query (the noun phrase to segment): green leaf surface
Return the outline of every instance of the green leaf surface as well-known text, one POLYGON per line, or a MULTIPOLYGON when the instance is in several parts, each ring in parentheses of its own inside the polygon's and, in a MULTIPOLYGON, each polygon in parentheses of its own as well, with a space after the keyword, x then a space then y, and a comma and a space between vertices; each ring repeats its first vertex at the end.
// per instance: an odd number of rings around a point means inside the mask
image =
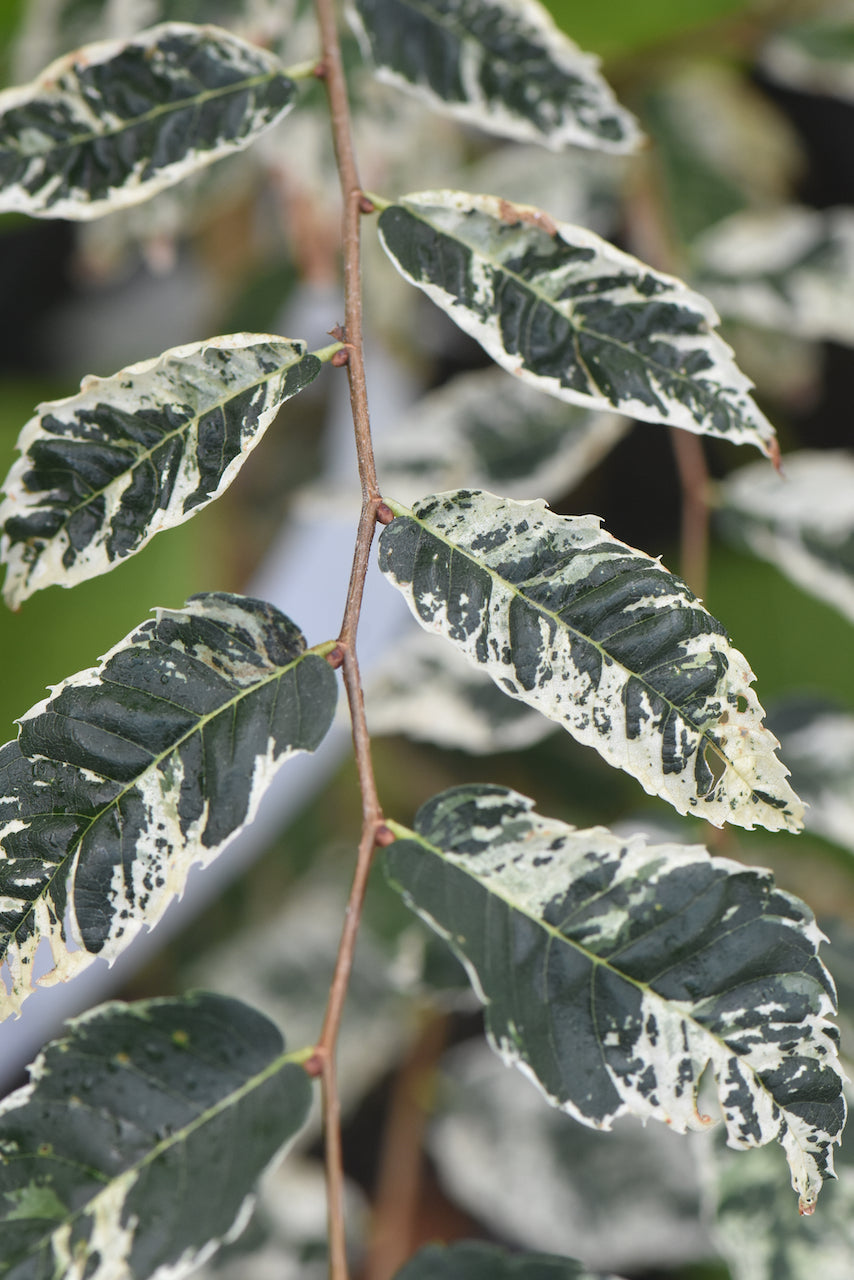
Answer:
POLYGON ((778 742, 762 725, 762 709, 750 685, 754 676, 742 654, 732 647, 722 625, 708 613, 684 583, 651 558, 606 534, 595 516, 563 517, 549 512, 542 501, 517 503, 482 492, 463 490, 425 499, 410 510, 386 497, 397 518, 385 528, 380 540, 380 568, 403 593, 420 625, 449 639, 509 694, 529 703, 641 782, 646 792, 666 798, 679 812, 704 817, 711 823, 798 830, 803 808, 786 781, 787 771, 774 754, 778 742))
POLYGON ((31 990, 33 961, 40 942, 50 944, 54 964, 47 981, 66 980, 85 968, 97 954, 112 962, 144 926, 152 928, 182 889, 192 864, 208 865, 251 819, 280 765, 298 750, 315 750, 331 724, 337 696, 336 678, 322 655, 308 651, 297 627, 269 603, 215 593, 191 598, 183 610, 159 610, 108 653, 99 666, 70 677, 21 719, 19 738, 0 749, 0 959, 9 967, 10 989, 0 993, 0 1016, 15 1013, 31 990))
POLYGON ((810 339, 854 345, 854 210, 842 207, 818 211, 798 206, 785 206, 769 212, 745 212, 734 216, 710 231, 694 246, 696 280, 699 288, 710 297, 723 316, 810 339))
POLYGON ((619 1277, 593 1273, 574 1259, 541 1253, 522 1254, 510 1252, 498 1246, 477 1241, 463 1241, 448 1245, 429 1245, 421 1249, 395 1276, 395 1280, 620 1280, 619 1277))
POLYGON ((385 488, 407 503, 428 492, 437 492, 464 484, 485 489, 499 488, 512 497, 524 498, 537 493, 552 502, 575 487, 628 431, 630 423, 618 414, 598 412, 552 399, 494 367, 457 376, 413 405, 400 429, 381 438, 376 449, 377 468, 385 488))
POLYGON ((571 145, 624 153, 636 149, 642 138, 635 119, 619 105, 598 70, 598 59, 583 52, 555 26, 546 9, 533 0, 368 0, 353 0, 348 13, 367 57, 373 60, 382 79, 414 91, 435 107, 490 132, 559 149, 571 145))
POLYGON ((803 590, 829 603, 854 623, 854 453, 849 450, 800 451, 785 456, 782 477, 766 468, 750 465, 733 472, 719 488, 720 528, 729 538, 775 566, 803 590))
POLYGON ((773 428, 749 396, 750 383, 733 363, 731 350, 713 330, 718 318, 710 303, 676 279, 655 271, 587 230, 556 221, 540 210, 494 197, 437 190, 405 196, 383 210, 378 223, 382 244, 401 274, 419 287, 504 368, 552 395, 576 403, 756 446, 770 457, 777 446, 773 428))
POLYGON ((108 378, 86 377, 77 395, 40 405, 18 440, 20 455, 4 483, 6 498, 0 506, 0 559, 8 565, 3 595, 13 609, 38 589, 55 583, 67 587, 110 570, 146 545, 155 534, 191 518, 227 489, 283 404, 314 380, 322 364, 303 342, 243 332, 174 348, 153 359, 135 364, 108 378))
POLYGON ((89 219, 143 200, 218 159, 244 147, 289 111, 296 87, 275 57, 217 27, 165 22, 129 40, 99 41, 53 62, 35 81, 0 93, 0 212, 16 211, 42 217, 89 219))
POLYGON ((816 955, 822 935, 805 903, 775 888, 771 874, 710 856, 701 846, 647 845, 643 835, 623 839, 599 827, 584 832, 533 813, 533 802, 499 786, 460 787, 432 799, 418 811, 415 834, 393 823, 398 840, 385 851, 387 874, 412 908, 446 939, 465 966, 485 1009, 489 1041, 506 1062, 520 1066, 550 1102, 584 1123, 606 1129, 623 1113, 662 1120, 679 1132, 707 1127, 712 1119, 697 1112, 697 1085, 708 1067, 713 1073, 730 1146, 745 1149, 778 1140, 785 1150, 802 1212, 811 1213, 823 1179, 832 1176, 832 1156, 846 1117, 836 1030, 827 1020, 835 1008, 834 983, 816 955))
POLYGON ((12 1280, 86 1276, 88 1280, 185 1275, 246 1223, 257 1178, 304 1126, 313 1093, 308 1075, 285 1049, 280 1033, 265 1017, 238 1001, 201 993, 189 998, 105 1005, 70 1024, 67 1036, 48 1045, 30 1069, 32 1081, 0 1103, 0 1275, 12 1280))

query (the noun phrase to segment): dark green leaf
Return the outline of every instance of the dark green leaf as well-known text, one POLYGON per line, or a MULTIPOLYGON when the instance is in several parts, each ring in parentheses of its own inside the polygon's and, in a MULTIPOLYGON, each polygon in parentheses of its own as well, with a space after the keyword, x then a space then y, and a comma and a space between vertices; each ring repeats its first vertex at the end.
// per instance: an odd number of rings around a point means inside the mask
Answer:
POLYGON ((20 737, 0 750, 0 959, 8 965, 12 987, 0 995, 0 1015, 14 1013, 32 989, 32 963, 40 941, 50 943, 55 965, 49 981, 71 978, 97 955, 112 961, 145 925, 151 929, 183 886, 192 863, 207 865, 252 818, 278 767, 296 751, 316 749, 331 724, 337 693, 336 677, 320 653, 307 651, 299 629, 270 604, 241 597, 211 594, 193 597, 181 611, 160 610, 111 650, 99 666, 70 677, 21 719, 20 737))
POLYGON ((750 383, 735 366, 730 349, 713 330, 718 318, 709 302, 677 280, 655 271, 587 230, 556 221, 542 211, 493 197, 450 191, 434 191, 404 196, 383 210, 378 223, 383 246, 400 272, 439 305, 503 367, 546 392, 568 401, 728 439, 734 443, 751 443, 769 456, 775 456, 776 440, 773 428, 749 396, 750 383))
POLYGON ((679 812, 699 815, 713 823, 797 830, 802 824, 802 806, 786 781, 787 771, 774 754, 778 743, 762 724, 763 711, 750 685, 754 677, 743 655, 732 647, 722 625, 709 614, 685 584, 653 559, 602 532, 598 518, 554 516, 542 502, 517 503, 482 492, 462 490, 424 499, 410 511, 391 498, 384 499, 397 516, 380 538, 380 567, 403 593, 420 625, 451 640, 507 693, 528 703, 641 782, 646 791, 666 798, 679 812))
POLYGON ((0 506, 0 557, 8 566, 3 595, 13 609, 37 589, 56 583, 68 587, 109 570, 144 547, 155 534, 189 519, 227 489, 283 404, 314 380, 322 364, 300 341, 243 332, 174 348, 153 359, 133 365, 108 378, 86 377, 77 396, 40 405, 17 441, 21 454, 4 483, 6 498, 0 506))
POLYGON ((53 62, 33 83, 0 93, 0 209, 46 217, 89 219, 144 199, 218 159, 244 147, 291 109, 295 85, 274 56, 216 27, 167 22, 128 40, 100 41, 53 62))
POLYGON ((422 1249, 396 1274, 395 1280, 620 1280, 617 1276, 606 1277, 588 1270, 580 1263, 568 1258, 540 1253, 525 1254, 511 1253, 497 1246, 477 1241, 464 1241, 449 1245, 429 1245, 422 1249))
POLYGON ((313 1094, 309 1078, 294 1056, 285 1053, 281 1034, 264 1016, 238 1001, 202 993, 182 1000, 156 1000, 133 1005, 107 1004, 70 1024, 67 1036, 48 1045, 31 1069, 32 1081, 0 1103, 0 1275, 16 1280, 86 1276, 88 1280, 186 1274, 245 1224, 257 1178, 304 1126, 313 1094))
POLYGON ((632 151, 639 145, 641 134, 633 117, 618 105, 610 89, 598 72, 598 59, 584 53, 555 26, 547 10, 535 0, 355 0, 349 14, 367 56, 373 59, 382 78, 419 94, 436 107, 488 131, 558 149, 572 144, 612 151, 632 151))
POLYGON ((779 1140, 786 1153, 802 1212, 811 1213, 823 1179, 832 1176, 833 1149, 846 1118, 836 1030, 827 1020, 836 1007, 833 982, 816 954, 822 935, 806 905, 774 887, 770 874, 710 856, 701 846, 647 845, 643 835, 622 839, 601 827, 584 832, 532 813, 532 802, 501 787, 481 785, 447 791, 421 807, 414 834, 392 823, 398 840, 385 851, 387 875, 414 910, 442 935, 467 967, 473 986, 485 1005, 489 1041, 506 1062, 518 1064, 551 1102, 584 1123, 606 1130, 622 1113, 663 1120, 679 1132, 709 1126, 712 1118, 697 1113, 697 1090, 704 1071, 712 1071, 730 1146, 748 1148, 779 1140))

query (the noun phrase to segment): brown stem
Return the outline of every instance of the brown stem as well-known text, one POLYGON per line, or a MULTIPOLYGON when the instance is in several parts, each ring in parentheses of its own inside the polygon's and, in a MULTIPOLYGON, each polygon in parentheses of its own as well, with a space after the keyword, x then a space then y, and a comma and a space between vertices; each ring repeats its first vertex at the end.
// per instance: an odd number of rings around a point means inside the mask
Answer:
POLYGON ((343 657, 342 672, 349 706, 356 763, 362 798, 363 821, 354 874, 324 1020, 316 1052, 321 1061, 329 1231, 330 1280, 347 1280, 339 1099, 335 1063, 336 1044, 352 966, 362 908, 375 845, 383 820, 375 782, 355 641, 380 497, 373 455, 363 357, 360 234, 361 216, 370 209, 361 189, 352 142, 350 110, 342 62, 334 0, 315 0, 324 58, 319 69, 325 84, 329 105, 333 141, 343 201, 342 236, 345 315, 344 332, 338 335, 347 345, 347 367, 362 500, 352 568, 338 645, 343 657))
POLYGON ((694 593, 702 598, 705 594, 707 577, 709 530, 709 509, 708 500, 709 476, 701 440, 697 435, 678 428, 671 428, 671 439, 680 480, 682 498, 680 573, 694 593))

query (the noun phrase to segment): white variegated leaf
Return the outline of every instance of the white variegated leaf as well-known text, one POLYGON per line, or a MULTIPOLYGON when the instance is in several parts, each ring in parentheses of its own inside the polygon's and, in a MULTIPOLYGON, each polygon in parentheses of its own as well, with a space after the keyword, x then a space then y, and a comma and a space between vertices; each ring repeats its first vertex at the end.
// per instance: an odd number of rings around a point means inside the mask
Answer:
POLYGON ((353 0, 347 11, 367 57, 372 59, 381 77, 428 100, 435 107, 492 133, 542 144, 556 150, 571 145, 617 152, 635 151, 642 136, 634 118, 620 106, 598 70, 598 59, 583 52, 556 27, 546 8, 533 0, 388 0, 353 0))
POLYGON ((33 962, 40 943, 49 945, 55 967, 38 981, 53 983, 76 975, 97 956, 112 962, 144 927, 152 928, 183 887, 192 864, 208 865, 254 816, 279 767, 297 751, 316 749, 333 721, 337 690, 334 674, 322 655, 332 644, 308 652, 298 627, 271 605, 243 597, 215 593, 193 597, 182 610, 160 610, 107 653, 99 666, 69 677, 21 719, 18 739, 0 749, 0 960, 9 976, 0 996, 0 1017, 16 1012, 33 987, 33 962))
POLYGON ((770 721, 785 757, 792 770, 792 780, 806 804, 804 826, 854 853, 854 714, 840 707, 809 699, 800 699, 774 709, 770 721))
POLYGON ((782 477, 766 468, 752 465, 735 470, 720 487, 721 527, 725 533, 777 568, 808 593, 824 600, 854 622, 854 455, 849 451, 803 451, 785 456, 782 477))
POLYGON ((835 1161, 837 1180, 826 1185, 819 1214, 807 1222, 792 1215, 788 1182, 769 1149, 737 1155, 714 1142, 701 1155, 707 1190, 713 1239, 729 1267, 733 1280, 851 1280, 854 1251, 854 1168, 850 1143, 843 1143, 835 1161))
POLYGON ((771 37, 760 52, 759 60, 762 70, 774 81, 803 92, 836 97, 846 101, 854 101, 854 12, 849 4, 830 7, 826 12, 782 30, 771 37))
POLYGON ((682 581, 651 558, 606 534, 595 516, 564 517, 551 514, 542 501, 519 503, 481 492, 463 490, 426 498, 411 510, 385 498, 397 518, 384 529, 380 542, 380 567, 405 596, 420 625, 451 640, 509 694, 530 704, 640 781, 646 791, 668 800, 679 812, 702 817, 713 823, 797 830, 802 824, 802 805, 786 781, 787 771, 774 754, 779 743, 762 724, 762 709, 751 686, 754 676, 742 654, 731 645, 722 624, 710 615, 682 581))
POLYGON ((494 1280, 620 1280, 620 1277, 591 1271, 587 1267, 571 1258, 541 1253, 528 1254, 508 1251, 501 1247, 479 1241, 460 1241, 447 1245, 429 1244, 413 1256, 395 1276, 394 1280, 494 1280))
POLYGON ((710 297, 722 315, 806 338, 854 345, 854 210, 841 207, 822 211, 787 205, 770 212, 738 213, 704 235, 694 247, 696 256, 695 277, 697 286, 710 297))
POLYGON ((243 1229, 251 1211, 256 1180, 293 1140, 305 1123, 312 1096, 311 1081, 301 1065, 308 1052, 287 1053, 280 1033, 266 1018, 243 1003, 217 995, 199 994, 185 998, 102 1006, 70 1024, 66 1036, 48 1045, 30 1069, 31 1081, 0 1103, 0 1272, 11 1280, 49 1276, 72 1280, 143 1280, 150 1276, 182 1278, 243 1229))
POLYGON ((377 467, 386 488, 407 504, 425 493, 454 488, 463 484, 486 489, 499 488, 510 497, 522 498, 537 494, 552 502, 578 484, 628 431, 630 421, 614 413, 601 413, 542 396, 525 383, 494 367, 458 376, 415 404, 397 430, 385 436, 377 445, 377 467))
POLYGON ((676 279, 656 271, 583 228, 558 222, 540 210, 493 197, 450 191, 433 191, 404 196, 381 212, 379 230, 384 247, 399 271, 441 307, 505 369, 544 391, 571 402, 756 446, 769 457, 776 456, 775 432, 749 395, 750 383, 736 367, 730 349, 713 329, 719 320, 710 302, 676 279))
POLYGON ((816 954, 822 935, 805 903, 775 888, 771 874, 709 855, 701 846, 647 845, 643 835, 623 839, 600 827, 583 832, 532 812, 532 802, 500 786, 459 787, 432 799, 418 812, 415 833, 392 823, 397 840, 385 850, 387 876, 412 908, 445 939, 464 964, 485 1008, 488 1038, 500 1056, 533 1080, 548 1100, 583 1123, 606 1130, 623 1113, 665 1121, 677 1132, 709 1127, 713 1119, 698 1112, 697 1089, 707 1068, 713 1076, 730 1146, 745 1149, 778 1141, 784 1149, 802 1213, 812 1213, 823 1179, 833 1176, 833 1152, 846 1117, 836 1030, 827 1018, 835 1009, 834 983, 816 954))
POLYGON ((89 219, 143 200, 222 157, 244 148, 291 109, 296 84, 274 56, 217 27, 166 22, 128 40, 98 41, 52 63, 34 82, 0 92, 0 211, 17 211, 40 217, 89 219))
POLYGON ((580 1255, 596 1268, 659 1274, 710 1255, 711 1246, 700 1215, 700 1190, 691 1143, 664 1125, 637 1125, 630 1116, 617 1121, 608 1134, 575 1122, 567 1115, 545 1105, 520 1072, 508 1070, 480 1037, 456 1047, 443 1057, 435 1113, 429 1132, 429 1150, 442 1186, 452 1200, 495 1234, 519 1247, 580 1255))
POLYGON ((322 361, 306 351, 305 342, 245 332, 174 348, 153 359, 129 366, 109 378, 88 377, 77 395, 43 404, 23 429, 17 445, 21 453, 3 485, 7 497, 0 507, 0 559, 9 566, 3 592, 13 609, 36 590, 56 583, 67 587, 107 571, 144 547, 155 534, 189 519, 226 490, 284 402, 315 380, 322 361))
POLYGON ((743 68, 720 59, 709 61, 679 59, 675 73, 656 78, 654 89, 644 99, 644 121, 655 144, 656 177, 660 178, 659 193, 667 199, 667 213, 684 241, 690 243, 696 236, 742 208, 766 208, 789 198, 803 167, 798 135, 784 114, 744 74, 743 68))
POLYGON ((402 640, 367 686, 368 719, 372 734, 400 734, 446 748, 480 754, 522 750, 538 742, 554 731, 554 725, 537 711, 517 700, 506 697, 486 674, 473 667, 459 652, 422 630, 402 640))

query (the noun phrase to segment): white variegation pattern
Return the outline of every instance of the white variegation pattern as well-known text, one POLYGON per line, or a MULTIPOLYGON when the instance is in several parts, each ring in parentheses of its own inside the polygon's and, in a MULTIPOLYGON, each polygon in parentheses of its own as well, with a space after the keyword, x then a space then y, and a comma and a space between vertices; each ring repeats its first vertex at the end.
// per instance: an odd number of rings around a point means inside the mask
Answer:
POLYGON ((805 21, 789 26, 771 36, 759 52, 759 65, 772 80, 803 92, 836 97, 846 101, 854 101, 854 11, 849 3, 828 6, 827 11, 805 21))
POLYGON ((107 653, 99 665, 68 678, 21 718, 19 737, 0 749, 0 962, 5 966, 6 986, 0 993, 0 1019, 17 1012, 37 981, 46 984, 73 978, 98 956, 112 963, 144 927, 153 928, 171 902, 182 894, 191 865, 207 866, 254 817, 262 796, 283 763, 297 752, 316 749, 333 720, 337 688, 334 674, 320 651, 307 651, 300 630, 269 603, 215 593, 193 597, 182 610, 160 610, 107 653), (36 952, 48 945, 54 968, 34 979, 36 952))
POLYGON ((745 1149, 779 1141, 785 1152, 802 1213, 812 1213, 823 1179, 833 1176, 833 1152, 846 1117, 837 1034, 828 1017, 836 1010, 833 982, 816 953, 823 937, 807 905, 775 888, 770 874, 710 855, 701 846, 648 845, 643 835, 623 839, 600 827, 583 832, 532 812, 533 802, 503 787, 459 787, 429 800, 416 817, 416 832, 391 824, 398 840, 386 850, 388 877, 412 908, 446 939, 466 968, 486 1011, 488 1036, 499 1055, 532 1079, 550 1102, 586 1124, 607 1129, 623 1113, 667 1122, 676 1132, 708 1128, 713 1118, 698 1111, 697 1091, 702 1073, 711 1069, 730 1146, 745 1149))
POLYGON ((18 439, 19 456, 4 483, 6 498, 0 505, 0 559, 8 566, 3 595, 13 609, 38 589, 57 583, 67 587, 108 571, 143 548, 157 533, 188 520, 226 490, 285 402, 315 379, 322 363, 303 343, 270 335, 241 333, 178 347, 105 378, 85 378, 77 395, 40 405, 18 439))
POLYGON ((630 421, 614 413, 593 411, 545 397, 521 381, 494 367, 458 376, 416 402, 397 431, 383 436, 376 447, 376 463, 384 486, 403 502, 411 503, 427 492, 437 492, 465 485, 487 489, 499 488, 511 498, 526 498, 535 494, 553 502, 578 484, 629 430, 630 421))
POLYGON ((547 9, 535 0, 352 0, 347 12, 367 57, 373 60, 380 77, 404 89, 418 93, 435 108, 489 132, 558 149, 577 146, 627 153, 639 147, 642 137, 635 119, 620 106, 598 70, 598 59, 581 51, 554 23, 547 9))
POLYGON ((505 369, 534 386, 563 400, 755 446, 772 459, 777 451, 775 431, 749 395, 751 384, 735 365, 730 347, 713 331, 719 319, 711 303, 678 280, 654 270, 585 229, 556 221, 546 212, 495 197, 443 190, 406 195, 382 210, 378 229, 385 249, 400 272, 420 288, 505 369))
POLYGON ((273 55, 217 27, 173 22, 161 24, 128 40, 98 41, 56 60, 31 83, 0 92, 0 211, 16 211, 39 217, 90 219, 146 199, 222 157, 248 146, 258 135, 282 118, 293 104, 295 82, 273 55))
POLYGON ((721 526, 732 538, 772 564, 808 593, 822 599, 854 622, 854 452, 842 450, 802 451, 786 455, 781 477, 766 468, 752 465, 734 471, 720 487, 721 526))
POLYGON ((843 208, 816 210, 787 205, 770 212, 747 212, 735 215, 705 234, 694 246, 696 286, 711 298, 722 315, 801 337, 854 345, 854 210, 843 208))
POLYGON ((238 1001, 201 993, 185 999, 105 1005, 70 1023, 65 1037, 48 1045, 30 1069, 31 1082, 0 1102, 0 1228, 3 1238, 2 1268, 8 1276, 47 1275, 76 1280, 185 1276, 243 1230, 252 1208, 255 1184, 270 1163, 288 1148, 305 1124, 312 1098, 311 1082, 300 1064, 307 1052, 287 1053, 280 1032, 264 1016, 238 1001))
POLYGON ((480 492, 464 490, 423 499, 411 511, 387 496, 385 501, 398 518, 386 527, 380 539, 380 567, 404 595, 421 625, 448 638, 507 693, 528 703, 641 782, 646 791, 668 800, 680 813, 695 814, 713 823, 795 830, 802 826, 802 805, 786 781, 787 771, 774 754, 779 743, 762 723, 763 711, 751 686, 754 676, 743 655, 731 645, 725 631, 682 582, 653 559, 606 534, 596 516, 564 517, 551 514, 542 501, 519 503, 480 492))

